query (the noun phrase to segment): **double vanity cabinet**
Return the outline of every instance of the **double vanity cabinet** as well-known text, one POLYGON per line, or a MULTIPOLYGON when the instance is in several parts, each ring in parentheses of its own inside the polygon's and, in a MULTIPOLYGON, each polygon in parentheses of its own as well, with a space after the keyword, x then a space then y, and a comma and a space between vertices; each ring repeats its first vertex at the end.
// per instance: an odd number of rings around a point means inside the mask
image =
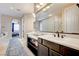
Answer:
POLYGON ((38 41, 39 44, 38 49, 38 55, 45 55, 49 56, 47 55, 52 56, 74 56, 77 55, 75 56, 79 55, 79 51, 65 46, 52 42, 45 40, 41 38, 39 38, 38 41))
POLYGON ((79 50, 74 49, 60 44, 53 42, 47 40, 39 37, 38 39, 32 38, 28 36, 27 39, 28 37, 28 48, 37 56, 79 56, 79 50))

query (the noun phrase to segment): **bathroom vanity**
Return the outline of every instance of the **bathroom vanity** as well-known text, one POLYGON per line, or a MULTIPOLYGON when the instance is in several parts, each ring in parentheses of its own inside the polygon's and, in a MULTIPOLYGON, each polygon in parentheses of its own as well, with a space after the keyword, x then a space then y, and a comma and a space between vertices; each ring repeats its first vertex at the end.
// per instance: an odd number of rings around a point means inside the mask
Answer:
POLYGON ((29 44, 29 40, 35 41, 34 42, 35 44, 34 45, 28 44, 29 50, 30 48, 31 50, 35 55, 42 56, 79 56, 79 14, 78 16, 79 9, 77 5, 78 4, 50 4, 48 5, 47 5, 39 11, 37 12, 36 13, 36 21, 34 22, 34 26, 36 27, 34 27, 36 31, 43 32, 52 33, 52 35, 48 34, 42 35, 36 35, 38 36, 32 35, 30 36, 28 35, 27 39, 28 37, 28 42, 29 44), (49 7, 49 8, 44 11, 42 11, 46 8, 49 7), (62 33, 64 35, 62 35, 58 33, 62 33), (54 32, 54 36, 53 34, 54 32), (38 43, 35 43, 36 42, 38 43), (30 46, 32 47, 29 47, 30 46))
POLYGON ((78 47, 79 42, 78 44, 79 40, 78 39, 70 38, 67 37, 63 38, 58 37, 60 38, 56 37, 52 36, 54 35, 44 35, 36 36, 36 37, 33 35, 29 36, 29 34, 27 38, 28 38, 28 48, 37 56, 79 56, 79 45, 78 47), (34 36, 34 37, 33 38, 33 36, 34 36), (76 41, 75 42, 75 40, 76 40, 76 41))
POLYGON ((79 55, 79 51, 74 49, 60 44, 46 40, 42 39, 43 38, 39 38, 39 41, 41 39, 42 41, 43 42, 39 43, 38 50, 38 55, 43 56, 75 56, 79 55))

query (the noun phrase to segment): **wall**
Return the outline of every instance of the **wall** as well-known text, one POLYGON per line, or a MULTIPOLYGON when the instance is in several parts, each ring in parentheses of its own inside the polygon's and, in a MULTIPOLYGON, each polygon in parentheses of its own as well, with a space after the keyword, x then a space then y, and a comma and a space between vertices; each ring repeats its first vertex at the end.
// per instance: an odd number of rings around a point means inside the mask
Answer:
POLYGON ((34 31, 34 21, 35 21, 34 17, 30 14, 28 15, 24 15, 23 20, 24 33, 26 34, 27 33, 34 31))
POLYGON ((25 40, 24 41, 26 45, 27 39, 27 35, 26 34, 30 32, 34 31, 34 23, 35 19, 32 14, 25 14, 22 18, 21 22, 22 20, 22 36, 25 40))
POLYGON ((19 37, 22 38, 23 34, 22 35, 23 32, 22 31, 23 27, 22 24, 23 26, 22 22, 22 18, 19 18, 19 22, 20 30, 19 35, 20 33, 19 37))
POLYGON ((12 32, 11 31, 12 27, 11 29, 11 23, 12 17, 3 15, 1 17, 1 32, 7 34, 8 36, 6 37, 11 38, 12 32))
POLYGON ((1 14, 0 16, 0 34, 1 32, 1 14))

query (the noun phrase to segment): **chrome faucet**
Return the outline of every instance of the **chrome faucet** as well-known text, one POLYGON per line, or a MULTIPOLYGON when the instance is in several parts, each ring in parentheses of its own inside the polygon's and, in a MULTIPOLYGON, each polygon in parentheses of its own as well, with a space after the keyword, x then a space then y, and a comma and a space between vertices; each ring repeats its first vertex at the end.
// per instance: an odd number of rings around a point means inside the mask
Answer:
POLYGON ((57 33, 57 37, 60 37, 60 35, 58 31, 55 33, 57 33))
POLYGON ((58 32, 57 30, 56 34, 57 32, 57 36, 54 34, 54 37, 56 37, 60 38, 58 37, 64 38, 65 36, 66 35, 61 35, 59 34, 64 32, 62 31, 63 32, 58 32))

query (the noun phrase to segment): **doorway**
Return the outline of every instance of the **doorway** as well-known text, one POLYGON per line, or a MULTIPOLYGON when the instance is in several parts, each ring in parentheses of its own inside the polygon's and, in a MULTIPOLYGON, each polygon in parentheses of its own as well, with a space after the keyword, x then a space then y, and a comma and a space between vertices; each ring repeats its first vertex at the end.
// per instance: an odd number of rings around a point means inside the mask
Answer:
POLYGON ((19 37, 20 28, 19 23, 17 19, 13 19, 12 22, 12 37, 19 37))

